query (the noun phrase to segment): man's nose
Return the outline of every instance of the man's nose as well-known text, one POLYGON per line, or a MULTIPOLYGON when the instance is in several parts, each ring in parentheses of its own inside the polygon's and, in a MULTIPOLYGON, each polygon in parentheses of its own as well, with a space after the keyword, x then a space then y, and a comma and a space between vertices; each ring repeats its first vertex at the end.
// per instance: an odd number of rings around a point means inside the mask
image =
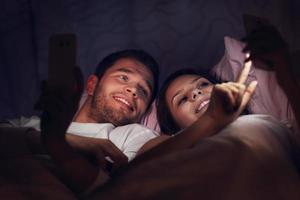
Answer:
POLYGON ((135 98, 137 97, 137 91, 136 87, 132 86, 127 86, 126 88, 126 92, 129 93, 135 98))

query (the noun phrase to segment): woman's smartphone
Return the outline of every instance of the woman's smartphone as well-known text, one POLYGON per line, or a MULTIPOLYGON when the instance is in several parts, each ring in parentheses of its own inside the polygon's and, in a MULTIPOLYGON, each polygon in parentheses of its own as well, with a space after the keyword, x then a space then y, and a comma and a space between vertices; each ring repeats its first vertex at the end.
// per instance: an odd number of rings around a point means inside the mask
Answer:
POLYGON ((52 35, 49 39, 48 64, 48 84, 53 86, 60 87, 73 88, 75 83, 74 70, 75 65, 76 67, 76 35, 71 33, 65 33, 63 34, 56 34, 52 35))

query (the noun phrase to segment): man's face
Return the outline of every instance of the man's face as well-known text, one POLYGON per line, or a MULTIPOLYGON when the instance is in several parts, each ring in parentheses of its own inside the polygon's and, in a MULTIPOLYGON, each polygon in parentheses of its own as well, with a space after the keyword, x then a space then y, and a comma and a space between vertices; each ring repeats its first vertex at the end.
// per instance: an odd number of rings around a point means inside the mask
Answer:
POLYGON ((116 61, 104 74, 97 84, 92 98, 90 116, 95 122, 110 122, 117 126, 119 126, 139 122, 146 110, 150 101, 153 90, 153 77, 151 71, 146 66, 134 59, 130 58, 123 58, 116 61))

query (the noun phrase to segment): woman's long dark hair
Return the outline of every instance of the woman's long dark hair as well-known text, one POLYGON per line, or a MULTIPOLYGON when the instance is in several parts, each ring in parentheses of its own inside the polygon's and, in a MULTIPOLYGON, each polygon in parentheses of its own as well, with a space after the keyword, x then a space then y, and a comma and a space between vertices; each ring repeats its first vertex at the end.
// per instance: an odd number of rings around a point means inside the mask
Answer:
POLYGON ((173 81, 179 77, 185 75, 197 75, 207 79, 208 80, 212 83, 214 84, 220 82, 215 78, 211 75, 210 75, 208 71, 199 71, 192 69, 183 69, 175 72, 169 75, 162 86, 159 92, 156 103, 157 113, 157 119, 160 126, 161 132, 168 135, 173 135, 182 129, 180 127, 177 123, 173 117, 170 111, 168 104, 167 105, 166 94, 167 90, 173 81))

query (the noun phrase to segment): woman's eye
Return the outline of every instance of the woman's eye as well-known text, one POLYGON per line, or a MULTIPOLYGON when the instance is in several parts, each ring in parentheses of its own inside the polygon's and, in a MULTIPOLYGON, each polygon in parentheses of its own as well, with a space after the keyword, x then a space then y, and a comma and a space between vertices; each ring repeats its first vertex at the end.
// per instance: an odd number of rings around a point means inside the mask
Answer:
POLYGON ((198 88, 201 88, 206 87, 210 85, 210 83, 206 82, 202 82, 198 84, 198 88))
POLYGON ((186 102, 187 101, 187 97, 186 96, 182 98, 178 101, 178 105, 180 105, 186 102))

